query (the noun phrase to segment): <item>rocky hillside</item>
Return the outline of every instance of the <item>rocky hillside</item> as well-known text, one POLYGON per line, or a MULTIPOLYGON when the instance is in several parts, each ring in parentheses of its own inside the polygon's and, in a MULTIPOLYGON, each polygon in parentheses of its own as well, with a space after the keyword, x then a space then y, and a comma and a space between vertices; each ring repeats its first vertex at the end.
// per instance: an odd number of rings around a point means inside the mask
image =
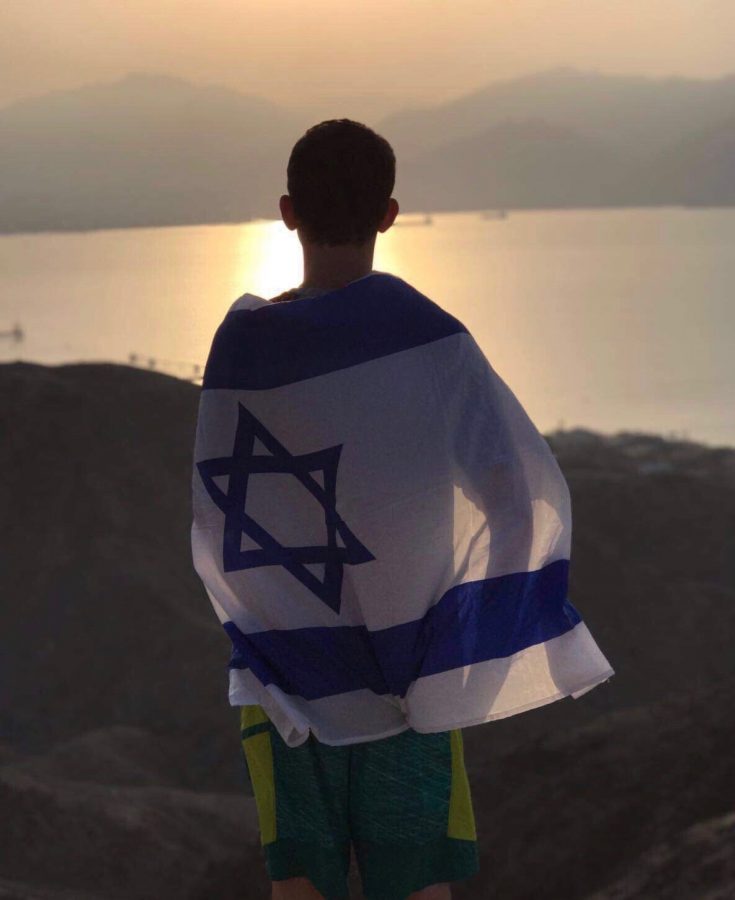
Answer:
MULTIPOLYGON (((52 367, 17 362, 0 366, 2 568, 0 574, 0 898, 24 900, 109 900, 135 898, 206 900, 269 896, 240 750, 236 713, 226 703, 226 666, 230 650, 192 565, 189 547, 191 456, 199 388, 166 375, 117 365, 83 364, 52 367)), ((732 836, 735 795, 735 653, 735 451, 637 434, 605 436, 579 430, 546 435, 571 486, 574 522, 570 594, 617 673, 611 681, 575 701, 570 699, 464 732, 482 850, 482 871, 473 881, 456 887, 456 898, 673 898, 726 897, 735 893, 732 836)))

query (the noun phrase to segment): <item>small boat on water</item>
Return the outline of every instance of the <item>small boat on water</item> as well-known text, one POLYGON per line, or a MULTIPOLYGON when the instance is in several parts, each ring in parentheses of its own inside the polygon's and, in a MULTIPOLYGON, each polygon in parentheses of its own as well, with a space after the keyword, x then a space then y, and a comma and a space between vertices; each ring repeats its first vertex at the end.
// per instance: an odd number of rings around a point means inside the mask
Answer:
POLYGON ((486 210, 481 213, 481 218, 485 219, 496 220, 503 219, 507 218, 507 211, 503 208, 495 210, 486 210))
POLYGON ((404 226, 429 225, 433 224, 433 220, 431 214, 424 214, 422 218, 410 217, 403 217, 399 214, 393 225, 404 226))
POLYGON ((20 324, 16 323, 13 328, 0 331, 0 337, 5 337, 10 338, 16 342, 22 341, 24 337, 24 332, 20 324))

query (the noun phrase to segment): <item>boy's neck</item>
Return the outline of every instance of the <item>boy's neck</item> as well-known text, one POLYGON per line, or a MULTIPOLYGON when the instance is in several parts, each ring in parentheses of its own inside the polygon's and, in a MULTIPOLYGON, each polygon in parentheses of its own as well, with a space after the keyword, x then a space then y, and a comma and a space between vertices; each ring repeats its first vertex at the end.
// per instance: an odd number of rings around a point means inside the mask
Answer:
POLYGON ((331 246, 303 243, 304 269, 304 278, 300 287, 305 290, 311 289, 334 290, 367 275, 372 272, 375 238, 360 245, 352 244, 331 246))

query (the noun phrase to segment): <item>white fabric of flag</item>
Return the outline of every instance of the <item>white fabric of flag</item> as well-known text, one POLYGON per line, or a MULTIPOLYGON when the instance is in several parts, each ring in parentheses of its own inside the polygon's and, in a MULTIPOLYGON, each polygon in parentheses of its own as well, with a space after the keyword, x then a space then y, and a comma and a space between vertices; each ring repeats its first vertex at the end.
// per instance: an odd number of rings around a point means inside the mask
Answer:
POLYGON ((246 293, 233 304, 215 334, 203 379, 194 451, 192 549, 194 566, 232 643, 229 698, 233 705, 261 704, 288 745, 299 746, 312 733, 325 744, 342 745, 383 738, 409 728, 426 733, 465 727, 513 715, 568 696, 578 697, 615 674, 567 594, 572 532, 569 489, 549 446, 462 323, 398 276, 375 271, 343 287, 318 296, 274 302, 246 293))

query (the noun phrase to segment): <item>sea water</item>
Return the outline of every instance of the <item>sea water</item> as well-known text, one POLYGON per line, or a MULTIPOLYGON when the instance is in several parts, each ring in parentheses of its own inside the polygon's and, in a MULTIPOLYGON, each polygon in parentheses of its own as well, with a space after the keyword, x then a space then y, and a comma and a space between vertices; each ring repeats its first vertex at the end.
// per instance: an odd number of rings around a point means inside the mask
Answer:
MULTIPOLYGON (((398 216, 397 225, 377 238, 374 269, 399 275, 466 324, 499 374, 508 383, 540 430, 580 427, 606 432, 637 430, 678 436, 709 443, 735 445, 735 209, 666 208, 509 212, 506 218, 485 218, 479 211, 432 214, 428 225, 424 216, 398 216)), ((300 283, 303 273, 300 243, 279 220, 231 224, 0 236, 0 333, 21 325, 23 340, 0 336, 0 362, 20 359, 48 364, 100 360, 134 364, 195 380, 201 373, 214 332, 230 304, 245 291, 269 297, 300 283)))

